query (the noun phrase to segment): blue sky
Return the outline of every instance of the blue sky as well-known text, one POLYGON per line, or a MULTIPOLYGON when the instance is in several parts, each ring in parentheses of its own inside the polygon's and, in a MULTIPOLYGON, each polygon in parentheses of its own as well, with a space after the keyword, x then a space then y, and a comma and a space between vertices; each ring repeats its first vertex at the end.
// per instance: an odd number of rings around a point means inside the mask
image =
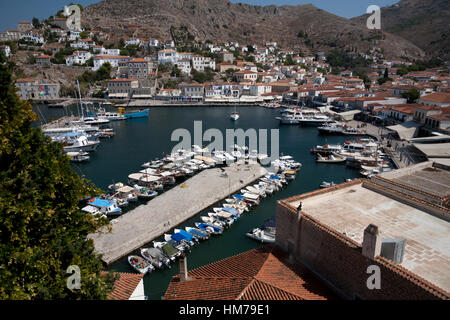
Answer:
MULTIPOLYGON (((78 3, 84 6, 94 3, 99 2, 99 0, 0 0, 0 32, 9 29, 16 29, 17 22, 24 20, 30 20, 34 17, 41 19, 48 17, 71 2, 78 3)), ((343 17, 349 18, 366 13, 366 8, 370 5, 377 5, 381 7, 391 5, 398 2, 398 0, 229 0, 232 2, 239 2, 257 5, 293 5, 311 3, 322 9, 343 17)))

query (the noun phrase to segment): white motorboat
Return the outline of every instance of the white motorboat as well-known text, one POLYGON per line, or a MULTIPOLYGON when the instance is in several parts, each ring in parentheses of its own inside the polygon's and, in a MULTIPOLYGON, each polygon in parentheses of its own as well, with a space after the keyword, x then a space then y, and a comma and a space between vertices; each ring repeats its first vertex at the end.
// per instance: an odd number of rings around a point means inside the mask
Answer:
POLYGON ((237 121, 239 118, 240 117, 236 109, 236 104, 235 106, 235 110, 230 116, 230 117, 233 121, 237 121))
POLYGON ((70 161, 75 162, 79 162, 88 161, 90 158, 88 154, 89 153, 83 152, 67 152, 67 154, 70 158, 70 161))
POLYGON ((251 238, 261 242, 262 243, 274 243, 275 241, 275 234, 272 233, 265 230, 263 230, 259 228, 256 228, 252 230, 253 231, 247 233, 246 235, 251 238))
POLYGON ((331 155, 328 157, 322 157, 319 153, 316 160, 316 162, 321 163, 342 163, 346 161, 346 157, 339 157, 332 155, 331 155))
POLYGON ((326 188, 331 187, 337 185, 333 182, 325 182, 325 181, 321 183, 320 186, 322 188, 326 188))
POLYGON ((94 141, 88 140, 87 136, 85 135, 78 135, 75 139, 69 140, 67 141, 68 145, 64 146, 63 148, 65 152, 90 152, 95 151, 98 146, 100 143, 100 141, 94 141))

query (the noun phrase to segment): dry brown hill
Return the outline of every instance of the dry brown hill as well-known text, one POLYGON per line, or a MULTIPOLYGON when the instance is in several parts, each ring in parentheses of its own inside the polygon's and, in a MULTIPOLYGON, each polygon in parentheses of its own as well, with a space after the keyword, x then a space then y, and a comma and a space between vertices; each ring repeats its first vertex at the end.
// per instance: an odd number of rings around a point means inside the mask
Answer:
POLYGON ((153 37, 163 39, 170 39, 170 29, 177 35, 185 31, 187 38, 194 38, 198 40, 227 41, 237 41, 242 44, 262 44, 267 41, 278 41, 282 46, 294 49, 298 48, 308 54, 327 50, 334 47, 351 48, 360 52, 365 52, 369 49, 375 47, 382 49, 387 57, 405 57, 418 58, 424 55, 423 51, 410 42, 400 37, 386 33, 374 33, 358 23, 332 14, 310 5, 286 6, 254 6, 245 4, 231 3, 227 0, 105 0, 97 4, 87 7, 83 12, 83 23, 87 26, 92 28, 103 27, 111 31, 116 38, 127 36, 153 37), (298 37, 299 31, 303 31, 306 36, 298 37), (129 26, 139 26, 139 31, 134 28, 129 26))
MULTIPOLYGON (((381 8, 381 23, 382 29, 388 32, 402 37, 409 40, 429 54, 434 56, 439 55, 450 59, 450 0, 403 0, 396 4, 388 7, 381 8)), ((365 25, 367 14, 351 20, 365 25)))

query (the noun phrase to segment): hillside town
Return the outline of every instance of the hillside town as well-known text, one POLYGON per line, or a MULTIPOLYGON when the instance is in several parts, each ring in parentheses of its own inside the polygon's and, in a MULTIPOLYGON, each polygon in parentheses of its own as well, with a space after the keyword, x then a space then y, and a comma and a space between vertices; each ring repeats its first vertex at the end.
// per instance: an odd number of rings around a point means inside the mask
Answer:
POLYGON ((118 101, 137 100, 136 104, 181 103, 261 103, 283 102, 316 107, 327 107, 334 112, 361 111, 361 116, 385 124, 395 124, 416 120, 432 131, 445 132, 449 125, 450 115, 446 107, 450 106, 449 61, 436 67, 418 66, 412 62, 386 59, 374 48, 370 54, 349 53, 351 59, 364 61, 368 71, 362 74, 339 66, 332 66, 329 61, 330 55, 324 52, 319 52, 313 56, 304 56, 299 52, 278 46, 276 42, 246 45, 235 42, 217 44, 210 42, 194 41, 188 46, 177 46, 174 40, 131 37, 137 30, 130 26, 130 38, 121 38, 119 44, 109 43, 110 34, 103 30, 73 30, 66 26, 67 19, 59 17, 42 23, 26 21, 19 22, 16 30, 8 30, 0 34, 1 50, 10 60, 15 61, 14 56, 26 54, 30 57, 21 66, 16 82, 20 98, 45 101, 74 97, 74 82, 80 78, 86 96, 118 101), (63 67, 63 75, 71 74, 80 75, 72 79, 73 83, 69 86, 66 81, 55 81, 52 70, 63 67), (103 78, 94 76, 106 65, 107 71, 103 78))

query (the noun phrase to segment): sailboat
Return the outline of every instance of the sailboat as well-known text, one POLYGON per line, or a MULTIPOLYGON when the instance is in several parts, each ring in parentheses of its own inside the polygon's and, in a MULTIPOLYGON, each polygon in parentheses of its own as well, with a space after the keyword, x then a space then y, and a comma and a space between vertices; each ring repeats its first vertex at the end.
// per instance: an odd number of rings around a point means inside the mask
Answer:
POLYGON ((237 121, 239 118, 240 117, 236 110, 236 104, 235 106, 235 110, 230 116, 230 117, 233 121, 237 121))

